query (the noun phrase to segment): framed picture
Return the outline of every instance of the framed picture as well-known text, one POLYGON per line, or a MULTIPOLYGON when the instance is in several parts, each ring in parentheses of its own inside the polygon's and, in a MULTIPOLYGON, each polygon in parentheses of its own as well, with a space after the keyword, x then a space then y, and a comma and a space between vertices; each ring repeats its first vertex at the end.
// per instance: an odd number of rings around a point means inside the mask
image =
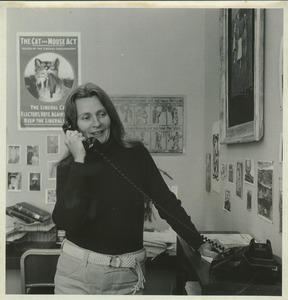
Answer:
POLYGON ((222 32, 220 39, 221 80, 220 133, 220 142, 228 144, 235 143, 241 143, 255 141, 259 141, 263 135, 263 73, 264 27, 264 9, 236 9, 225 9, 221 10, 220 21, 222 32))

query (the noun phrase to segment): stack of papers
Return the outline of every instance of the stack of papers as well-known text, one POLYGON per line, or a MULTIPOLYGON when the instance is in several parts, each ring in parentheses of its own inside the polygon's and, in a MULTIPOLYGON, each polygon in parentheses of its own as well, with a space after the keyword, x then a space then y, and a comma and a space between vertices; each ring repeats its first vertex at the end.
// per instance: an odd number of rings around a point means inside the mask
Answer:
POLYGON ((160 254, 168 250, 169 250, 169 253, 175 251, 176 251, 176 243, 177 237, 176 233, 172 230, 172 228, 167 229, 169 230, 161 231, 154 231, 152 232, 148 231, 144 231, 144 237, 143 235, 144 242, 144 246, 147 252, 147 255, 151 257, 155 257, 160 254))

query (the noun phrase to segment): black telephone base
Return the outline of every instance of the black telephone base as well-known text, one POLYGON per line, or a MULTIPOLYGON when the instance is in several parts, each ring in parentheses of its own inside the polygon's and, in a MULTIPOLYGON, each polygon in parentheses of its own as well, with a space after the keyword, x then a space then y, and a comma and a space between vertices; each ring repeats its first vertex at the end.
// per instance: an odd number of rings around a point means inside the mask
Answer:
POLYGON ((265 244, 257 243, 252 239, 249 246, 241 247, 234 247, 226 250, 218 255, 212 262, 210 268, 210 276, 234 279, 256 278, 264 282, 272 282, 279 281, 281 277, 281 266, 274 258, 270 241, 268 239, 265 244))

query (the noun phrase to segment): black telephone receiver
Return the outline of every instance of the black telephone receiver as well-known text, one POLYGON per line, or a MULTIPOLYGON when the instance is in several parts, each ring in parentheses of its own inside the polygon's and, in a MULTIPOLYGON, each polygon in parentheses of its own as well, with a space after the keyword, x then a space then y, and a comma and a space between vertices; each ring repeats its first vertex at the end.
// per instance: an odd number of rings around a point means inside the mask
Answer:
MULTIPOLYGON (((178 219, 164 208, 158 203, 149 196, 141 189, 129 178, 112 162, 105 156, 101 150, 101 143, 95 138, 89 138, 82 142, 86 150, 93 150, 103 158, 113 169, 119 173, 121 177, 122 177, 141 194, 150 201, 154 204, 156 203, 157 207, 168 215, 176 221, 187 229, 193 232, 194 232, 194 229, 189 227, 179 219, 178 219)), ((203 235, 201 235, 202 238, 204 242, 206 242, 210 243, 217 252, 222 253, 226 248, 221 245, 220 245, 209 239, 203 235)), ((69 124, 67 121, 63 124, 62 128, 65 134, 67 130, 75 130, 72 125, 73 124, 69 124)))
MULTIPOLYGON (((95 138, 91 137, 83 141, 83 145, 86 150, 86 151, 90 150, 94 149, 93 150, 98 152, 101 147, 101 143, 95 138)), ((68 130, 75 130, 71 124, 70 124, 66 121, 62 126, 62 128, 65 134, 67 131, 68 130)))

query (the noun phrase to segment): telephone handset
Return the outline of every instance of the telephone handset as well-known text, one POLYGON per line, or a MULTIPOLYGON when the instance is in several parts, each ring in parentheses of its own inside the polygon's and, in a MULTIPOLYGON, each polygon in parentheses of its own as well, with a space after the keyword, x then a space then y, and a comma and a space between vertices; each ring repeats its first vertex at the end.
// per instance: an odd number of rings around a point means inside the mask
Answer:
MULTIPOLYGON (((141 189, 128 177, 111 161, 105 156, 101 150, 101 143, 95 138, 89 138, 82 142, 86 150, 93 150, 99 155, 122 177, 141 194, 147 199, 172 218, 187 229, 193 232, 194 232, 194 228, 190 228, 187 224, 183 223, 181 219, 177 219, 174 215, 169 212, 158 203, 149 196, 141 189)), ((206 242, 210 243, 217 252, 222 253, 226 248, 209 239, 203 235, 201 235, 202 238, 204 242, 206 242)), ((75 130, 72 125, 67 122, 65 122, 62 127, 62 128, 65 134, 67 130, 75 130)))
MULTIPOLYGON (((86 150, 86 151, 94 149, 94 150, 99 149, 101 148, 101 144, 96 138, 90 137, 83 141, 83 145, 86 150)), ((62 128, 65 134, 67 130, 75 130, 72 125, 67 122, 65 122, 62 127, 62 128)))

